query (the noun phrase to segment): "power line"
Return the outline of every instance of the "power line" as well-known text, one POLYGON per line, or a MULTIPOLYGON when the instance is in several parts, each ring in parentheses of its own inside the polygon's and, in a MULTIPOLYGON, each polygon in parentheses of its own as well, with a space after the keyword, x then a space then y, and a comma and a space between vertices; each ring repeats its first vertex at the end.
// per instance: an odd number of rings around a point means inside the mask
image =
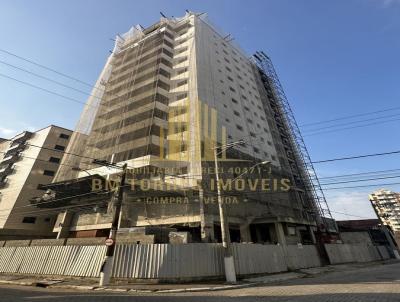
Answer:
POLYGON ((400 183, 385 183, 383 184, 367 185, 353 186, 341 187, 327 188, 323 189, 324 191, 329 190, 333 190, 346 189, 355 188, 372 187, 381 187, 393 185, 400 185, 400 183))
POLYGON ((355 121, 344 123, 333 125, 306 130, 303 133, 319 131, 320 130, 333 128, 337 127, 350 125, 360 123, 371 121, 378 120, 385 118, 388 119, 386 118, 396 117, 400 115, 400 113, 397 114, 387 115, 379 117, 366 119, 355 121))
POLYGON ((392 122, 399 121, 400 119, 391 119, 393 120, 388 120, 377 122, 361 125, 358 126, 348 127, 337 129, 325 131, 323 131, 307 134, 303 135, 306 136, 304 137, 317 135, 321 134, 337 132, 345 130, 353 129, 357 128, 361 128, 378 124, 382 124, 392 122))
POLYGON ((358 176, 362 175, 373 174, 378 174, 386 172, 391 172, 400 171, 400 169, 391 169, 387 170, 371 171, 366 172, 358 173, 349 174, 339 175, 338 175, 326 177, 319 177, 319 180, 324 179, 330 179, 346 177, 358 176))
POLYGON ((303 124, 299 126, 303 127, 307 127, 311 125, 321 124, 328 123, 340 120, 344 120, 349 119, 356 117, 365 116, 383 112, 386 112, 396 110, 400 110, 400 107, 394 107, 386 109, 382 110, 372 111, 371 112, 358 114, 341 117, 333 119, 315 122, 303 124))
POLYGON ((4 61, 0 60, 0 63, 13 68, 24 72, 45 80, 56 84, 69 89, 73 90, 82 94, 83 94, 97 98, 100 98, 98 97, 93 95, 88 92, 78 89, 77 89, 73 87, 52 79, 33 72, 23 68, 8 63, 4 61))
POLYGON ((338 161, 355 159, 371 157, 389 155, 396 154, 400 154, 400 150, 398 150, 396 151, 386 152, 382 153, 378 153, 362 155, 348 157, 344 157, 331 159, 316 161, 310 162, 314 164, 318 163, 322 163, 338 161))
MULTIPOLYGON (((31 157, 25 155, 21 155, 21 157, 25 158, 39 161, 44 162, 51 164, 56 164, 58 165, 71 167, 71 171, 74 168, 78 168, 78 167, 66 164, 64 164, 60 162, 61 163, 50 162, 50 161, 37 158, 31 157)), ((5 154, 8 152, 0 151, 0 153, 5 154)), ((101 172, 99 171, 97 169, 97 172, 101 172)), ((96 170, 93 169, 93 171, 96 171, 96 170)), ((57 151, 59 150, 55 150, 53 151, 57 151)))
POLYGON ((367 181, 378 180, 385 179, 398 178, 400 177, 398 174, 397 176, 393 176, 381 177, 365 179, 357 180, 353 180, 343 181, 327 183, 321 183, 321 185, 325 185, 340 184, 346 183, 359 182, 367 181))
POLYGON ((47 89, 30 83, 16 79, 16 78, 8 76, 4 74, 0 73, 0 76, 17 82, 36 89, 41 90, 43 91, 57 96, 79 104, 87 105, 87 104, 79 100, 63 95, 53 91, 47 89))
POLYGON ((331 212, 344 215, 349 216, 350 216, 366 219, 372 219, 372 218, 360 216, 358 215, 350 214, 341 212, 333 211, 331 209, 331 212))
POLYGON ((73 77, 61 72, 54 69, 38 63, 30 59, 25 58, 9 51, 2 49, 0 49, 0 52, 2 52, 19 59, 27 62, 34 65, 52 72, 62 76, 69 79, 77 82, 92 88, 98 89, 100 89, 95 86, 74 77, 73 77))

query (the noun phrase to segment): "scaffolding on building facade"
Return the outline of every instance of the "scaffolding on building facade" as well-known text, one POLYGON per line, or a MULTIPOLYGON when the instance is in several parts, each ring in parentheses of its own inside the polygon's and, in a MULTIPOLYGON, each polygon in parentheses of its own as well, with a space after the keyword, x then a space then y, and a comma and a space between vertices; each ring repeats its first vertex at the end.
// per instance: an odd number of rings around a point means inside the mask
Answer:
POLYGON ((307 196, 312 200, 316 210, 316 219, 319 225, 319 228, 325 231, 337 231, 337 229, 323 191, 313 165, 308 151, 290 105, 271 60, 263 51, 257 51, 253 56, 253 61, 259 68, 266 84, 273 90, 273 96, 269 98, 271 105, 276 105, 275 111, 277 115, 276 120, 278 124, 281 119, 281 124, 289 138, 288 142, 289 148, 285 148, 288 158, 294 157, 289 153, 292 151, 295 159, 290 166, 292 174, 295 176, 295 184, 304 189, 307 196))

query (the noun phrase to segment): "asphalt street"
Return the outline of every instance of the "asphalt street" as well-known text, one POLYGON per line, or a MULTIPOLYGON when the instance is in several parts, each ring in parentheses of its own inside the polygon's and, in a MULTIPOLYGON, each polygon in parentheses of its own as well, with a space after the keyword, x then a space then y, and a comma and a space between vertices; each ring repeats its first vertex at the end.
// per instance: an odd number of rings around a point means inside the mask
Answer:
POLYGON ((400 263, 396 263, 363 268, 351 271, 328 273, 306 278, 287 281, 281 283, 271 284, 248 288, 219 291, 172 294, 160 294, 116 293, 100 291, 89 291, 65 290, 46 288, 0 285, 0 301, 9 302, 45 301, 52 302, 93 302, 113 301, 146 302, 168 302, 172 301, 185 302, 232 301, 238 302, 257 301, 274 301, 285 302, 292 301, 323 302, 327 301, 332 302, 340 301, 349 302, 361 302, 377 301, 381 302, 392 301, 400 301, 400 263))

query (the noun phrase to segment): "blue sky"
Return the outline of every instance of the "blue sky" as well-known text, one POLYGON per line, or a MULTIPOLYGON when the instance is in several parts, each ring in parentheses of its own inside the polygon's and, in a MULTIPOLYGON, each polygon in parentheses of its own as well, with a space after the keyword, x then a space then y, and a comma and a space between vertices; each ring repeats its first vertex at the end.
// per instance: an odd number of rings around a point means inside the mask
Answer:
MULTIPOLYGON (((160 11, 169 16, 182 16, 185 9, 208 13, 210 18, 218 27, 231 34, 249 55, 256 50, 263 50, 271 56, 299 123, 304 124, 400 106, 400 0, 384 0, 290 1, 286 0, 266 1, 87 1, 35 1, 3 0, 0 4, 0 48, 34 60, 89 83, 94 83, 113 45, 111 39, 138 23, 146 27, 158 20, 160 11)), ((37 129, 53 124, 73 129, 83 106, 0 76, 0 129, 0 137, 9 137, 23 129, 37 129)), ((400 150, 399 120, 370 126, 304 137, 313 160, 317 160, 362 154, 400 150)), ((88 87, 55 75, 0 52, 0 73, 52 90, 82 102, 86 102, 86 96, 23 73, 1 63, 6 62, 41 74, 88 92, 88 87)), ((343 174, 400 168, 399 155, 388 156, 315 165, 320 177, 343 174)), ((375 188, 355 188, 346 190, 326 190, 330 207, 336 212, 346 212, 364 217, 374 217, 366 195, 375 188)), ((342 121, 343 123, 389 116, 391 120, 399 119, 400 110, 391 110, 386 112, 342 121)), ((346 185, 361 185, 396 182, 400 181, 395 178, 374 182, 351 183, 346 185)), ((336 218, 356 218, 335 213, 336 218)), ((389 189, 400 190, 400 186, 392 185, 389 189)), ((318 127, 329 126, 334 124, 323 124, 318 127)))

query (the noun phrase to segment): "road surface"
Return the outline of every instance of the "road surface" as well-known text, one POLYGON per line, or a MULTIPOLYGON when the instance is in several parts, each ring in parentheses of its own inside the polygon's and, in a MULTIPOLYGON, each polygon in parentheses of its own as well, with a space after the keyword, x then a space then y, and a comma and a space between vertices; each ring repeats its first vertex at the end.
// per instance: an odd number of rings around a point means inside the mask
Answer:
POLYGON ((338 301, 349 302, 364 302, 375 301, 379 302, 400 301, 400 263, 380 265, 362 268, 357 270, 324 274, 311 277, 248 288, 222 291, 175 294, 160 294, 114 293, 102 291, 88 291, 66 290, 17 286, 0 285, 0 302, 32 302, 36 301, 59 302, 134 302, 168 302, 172 301, 183 302, 217 302, 231 301, 235 302, 266 301, 271 302, 275 301, 282 302, 296 301, 313 302, 334 302, 338 301))

